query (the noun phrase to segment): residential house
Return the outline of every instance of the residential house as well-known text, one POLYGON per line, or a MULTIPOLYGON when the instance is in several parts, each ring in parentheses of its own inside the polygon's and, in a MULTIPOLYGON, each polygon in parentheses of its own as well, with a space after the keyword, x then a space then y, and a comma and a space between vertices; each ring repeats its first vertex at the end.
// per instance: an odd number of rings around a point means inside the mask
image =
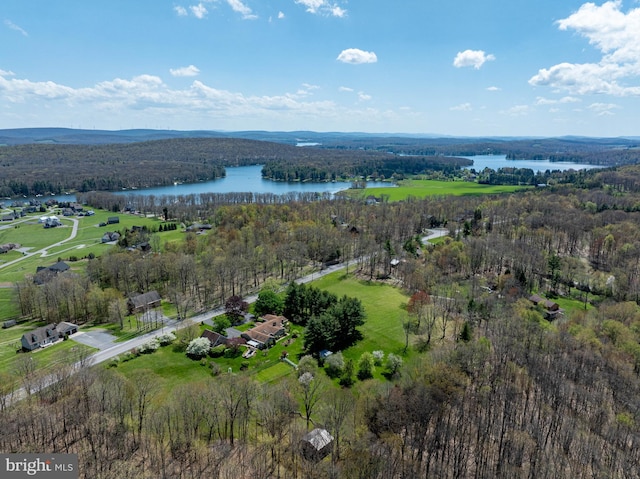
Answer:
POLYGON ((70 268, 64 261, 60 261, 50 266, 46 267, 41 266, 37 267, 36 273, 34 276, 34 283, 41 285, 46 283, 52 279, 59 274, 70 270, 70 268))
POLYGON ((39 222, 43 222, 44 228, 50 228, 59 226, 63 226, 62 225, 61 221, 56 217, 58 216, 50 216, 48 217, 44 217, 39 220, 39 222))
POLYGON ((120 234, 117 232, 106 232, 103 236, 101 240, 102 243, 107 243, 117 241, 120 239, 120 234))
POLYGON ((108 217, 107 222, 107 224, 118 224, 119 222, 119 217, 115 216, 117 217, 108 217))
POLYGON ((47 325, 36 329, 23 335, 21 339, 23 350, 32 351, 38 348, 46 346, 66 337, 78 332, 78 326, 72 323, 64 322, 47 325))
POLYGON ((334 439, 332 435, 327 430, 319 428, 315 428, 304 436, 301 441, 301 452, 304 458, 310 461, 318 462, 331 453, 334 439))
POLYGON ((149 310, 160 306, 161 302, 161 298, 158 292, 156 290, 130 297, 127 301, 127 303, 129 314, 144 312, 149 310))
POLYGON ((221 345, 227 345, 228 338, 214 331, 210 330, 204 330, 200 337, 206 337, 210 342, 212 348, 221 345))
POLYGON ((553 320, 555 319, 564 312, 557 303, 544 298, 536 294, 529 296, 529 300, 534 304, 543 308, 545 315, 545 319, 549 320, 553 320))
POLYGON ((241 334, 243 335, 240 336, 246 340, 248 345, 252 346, 258 349, 264 349, 269 348, 275 344, 276 340, 286 335, 286 327, 288 320, 283 316, 278 316, 269 314, 262 317, 263 321, 252 328, 241 334))

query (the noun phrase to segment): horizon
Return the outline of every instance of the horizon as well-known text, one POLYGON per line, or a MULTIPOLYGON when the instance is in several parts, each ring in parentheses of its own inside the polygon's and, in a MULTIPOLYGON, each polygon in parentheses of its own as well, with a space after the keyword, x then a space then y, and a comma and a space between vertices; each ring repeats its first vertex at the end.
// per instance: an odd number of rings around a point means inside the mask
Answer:
MULTIPOLYGON (((428 140, 463 139, 475 140, 482 139, 504 139, 508 140, 545 139, 569 139, 574 138, 588 140, 613 140, 617 139, 630 140, 640 140, 640 135, 600 136, 568 135, 553 136, 535 135, 484 135, 480 136, 462 135, 452 135, 432 133, 386 132, 340 131, 294 130, 269 130, 259 129, 251 130, 179 129, 164 129, 142 128, 118 129, 99 129, 77 128, 58 126, 44 126, 41 127, 0 128, 0 137, 2 132, 50 130, 65 130, 70 132, 103 133, 147 132, 186 133, 215 133, 227 135, 259 133, 289 135, 301 134, 324 135, 362 136, 381 137, 403 137, 428 140)), ((197 136, 183 138, 199 138, 197 136)), ((269 140, 257 140, 261 141, 271 141, 269 140)))
POLYGON ((637 1, 568 1, 455 3, 412 0, 395 4, 340 0, 281 0, 277 5, 251 0, 141 0, 135 3, 119 0, 97 5, 52 4, 43 0, 6 0, 0 8, 3 19, 0 30, 0 128, 63 128, 116 131, 128 130, 313 132, 482 138, 493 137, 558 138, 562 137, 611 138, 640 136, 634 112, 640 111, 640 27, 640 9, 637 1))

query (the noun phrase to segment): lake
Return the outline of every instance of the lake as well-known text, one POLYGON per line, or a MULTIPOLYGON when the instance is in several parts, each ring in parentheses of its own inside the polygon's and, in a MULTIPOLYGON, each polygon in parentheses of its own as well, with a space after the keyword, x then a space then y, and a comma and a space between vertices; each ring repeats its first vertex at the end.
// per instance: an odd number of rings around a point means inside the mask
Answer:
MULTIPOLYGON (((184 195, 206 193, 221 193, 250 192, 260 194, 268 193, 279 195, 295 192, 307 193, 312 192, 327 192, 332 194, 351 187, 351 182, 290 182, 278 182, 265 179, 261 177, 262 165, 254 165, 238 167, 226 167, 226 177, 204 182, 174 185, 116 192, 116 194, 136 194, 160 196, 165 195, 184 195)), ((383 186, 386 184, 379 182, 369 182, 368 186, 383 186)), ((386 186, 392 186, 389 182, 386 186)))
MULTIPOLYGON (((279 195, 295 192, 327 192, 333 194, 351 187, 351 182, 330 182, 316 183, 312 182, 298 183, 277 182, 261 178, 262 165, 253 165, 238 167, 226 167, 226 177, 219 179, 204 182, 157 187, 143 189, 118 191, 113 193, 127 195, 131 194, 160 196, 167 195, 185 195, 205 193, 229 193, 238 192, 267 193, 279 195)), ((529 168, 534 171, 580 169, 599 168, 600 166, 577 163, 524 160, 507 160, 505 155, 479 155, 463 157, 475 161, 469 169, 473 168, 477 171, 481 171, 486 167, 496 170, 503 167, 529 168)), ((40 198, 44 200, 54 198, 60 201, 77 201, 74 194, 40 198)), ((395 186, 387 182, 367 182, 368 187, 390 187, 395 186)))
POLYGON ((527 168, 532 169, 534 173, 541 172, 548 170, 558 170, 563 171, 571 169, 578 170, 584 169, 601 168, 601 165, 596 165, 566 162, 552 162, 548 160, 507 160, 505 155, 478 155, 474 156, 465 156, 461 157, 473 160, 474 164, 467 169, 474 169, 479 172, 486 168, 496 170, 507 167, 518 168, 527 168))

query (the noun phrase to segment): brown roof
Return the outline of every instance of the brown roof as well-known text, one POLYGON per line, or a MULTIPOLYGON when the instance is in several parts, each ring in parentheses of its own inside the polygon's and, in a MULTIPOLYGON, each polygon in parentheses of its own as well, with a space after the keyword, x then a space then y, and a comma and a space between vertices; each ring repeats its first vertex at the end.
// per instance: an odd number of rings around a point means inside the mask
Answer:
POLYGON ((282 331, 288 320, 283 316, 279 316, 268 314, 261 318, 265 321, 258 324, 245 333, 252 339, 265 344, 270 338, 276 338, 282 335, 282 331))
POLYGON ((214 331, 210 330, 204 330, 200 337, 206 337, 210 342, 212 347, 219 346, 217 345, 227 344, 228 339, 224 336, 214 331))

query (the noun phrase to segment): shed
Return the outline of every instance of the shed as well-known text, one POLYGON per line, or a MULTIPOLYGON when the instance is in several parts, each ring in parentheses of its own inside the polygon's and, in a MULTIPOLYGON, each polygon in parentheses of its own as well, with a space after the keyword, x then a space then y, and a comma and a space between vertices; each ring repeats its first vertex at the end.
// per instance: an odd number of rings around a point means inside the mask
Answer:
POLYGON ((301 441, 301 451, 304 458, 308 460, 316 462, 321 460, 329 454, 331 453, 334 438, 326 429, 316 428, 304 436, 301 441))

